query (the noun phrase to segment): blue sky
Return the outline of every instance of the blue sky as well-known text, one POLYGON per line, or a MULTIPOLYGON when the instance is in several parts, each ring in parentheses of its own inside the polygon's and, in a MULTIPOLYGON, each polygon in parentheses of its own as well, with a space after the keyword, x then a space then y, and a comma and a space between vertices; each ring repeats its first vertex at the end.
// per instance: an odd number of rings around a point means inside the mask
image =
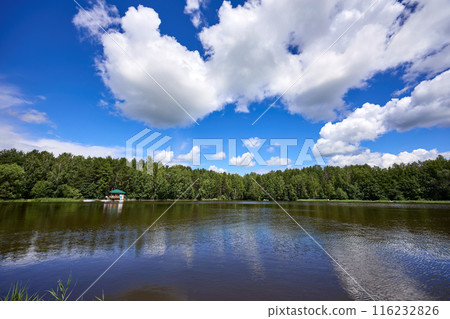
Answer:
MULTIPOLYGON (((326 2, 318 4, 313 1, 230 1, 79 1, 82 10, 72 0, 39 2, 21 1, 2 1, 0 5, 0 126, 0 148, 35 149, 98 156, 123 156, 126 140, 146 127, 170 137, 172 163, 188 164, 193 139, 207 138, 224 139, 225 160, 203 161, 201 167, 241 173, 286 168, 279 165, 231 165, 227 149, 229 139, 268 139, 259 151, 264 159, 276 162, 280 155, 279 147, 270 148, 269 139, 298 139, 299 147, 289 147, 289 167, 293 167, 304 139, 312 139, 329 165, 367 164, 387 167, 395 163, 433 158, 440 154, 449 157, 450 91, 450 36, 450 7, 437 0, 421 2, 414 11, 408 1, 384 1, 371 7, 373 1, 361 1, 356 8, 352 1, 326 2), (150 73, 200 124, 195 124, 151 78, 150 73), (252 126, 254 121, 279 97, 278 102, 252 126), (102 28, 113 36, 105 35, 102 28)), ((237 142, 237 156, 251 155, 242 142, 237 142)), ((204 148, 201 152, 212 153, 214 149, 204 148)))

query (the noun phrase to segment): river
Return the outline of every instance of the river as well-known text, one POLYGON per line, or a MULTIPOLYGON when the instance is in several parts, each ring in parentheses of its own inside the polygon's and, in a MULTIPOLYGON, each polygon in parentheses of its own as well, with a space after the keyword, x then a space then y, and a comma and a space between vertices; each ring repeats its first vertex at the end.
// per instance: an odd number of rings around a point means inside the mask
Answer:
POLYGON ((303 202, 281 202, 284 211, 273 202, 222 202, 216 201, 178 202, 169 209, 170 202, 138 202, 128 201, 123 203, 78 202, 44 203, 0 203, 0 295, 5 295, 11 284, 19 281, 28 285, 30 290, 43 293, 56 286, 57 280, 71 278, 73 292, 70 299, 76 299, 162 214, 167 211, 106 273, 82 298, 89 301, 104 293, 106 300, 372 300, 450 300, 450 205, 436 204, 303 202), (287 215, 289 214, 297 221, 298 225, 287 215))

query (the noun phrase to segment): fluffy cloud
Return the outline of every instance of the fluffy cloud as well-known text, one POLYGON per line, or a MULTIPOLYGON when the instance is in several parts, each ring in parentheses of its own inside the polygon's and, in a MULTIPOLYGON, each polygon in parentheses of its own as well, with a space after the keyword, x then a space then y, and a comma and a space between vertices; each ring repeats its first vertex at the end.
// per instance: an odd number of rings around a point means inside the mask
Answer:
POLYGON ((404 131, 417 127, 450 126, 450 70, 437 76, 433 79, 424 81, 415 87, 411 95, 400 99, 392 99, 386 105, 382 106, 366 103, 362 107, 357 109, 340 122, 333 124, 330 122, 323 126, 320 132, 320 138, 315 146, 323 156, 331 156, 339 154, 346 154, 356 152, 360 150, 360 143, 365 140, 374 140, 381 135, 393 130, 404 131))
POLYGON ((226 156, 225 152, 217 152, 219 153, 212 154, 211 157, 212 159, 217 160, 222 160, 226 158, 226 156))
POLYGON ((190 15, 193 25, 197 28, 202 24, 204 19, 201 11, 200 10, 200 6, 204 4, 205 0, 186 0, 186 5, 184 11, 185 13, 190 15))
POLYGON ((167 165, 171 163, 174 157, 174 155, 173 151, 159 150, 161 151, 155 151, 154 154, 154 162, 160 162, 165 165, 167 165))
POLYGON ((87 10, 79 7, 79 12, 73 17, 73 22, 78 29, 82 31, 86 31, 88 36, 93 36, 100 39, 104 33, 103 29, 105 30, 120 23, 120 19, 118 11, 116 7, 111 5, 106 4, 105 0, 99 0, 99 1, 92 3, 91 9, 87 10))
POLYGON ((214 165, 211 165, 208 169, 208 170, 213 171, 218 173, 222 173, 227 172, 227 170, 222 168, 219 168, 214 165))
POLYGON ((181 154, 177 156, 177 160, 182 161, 190 162, 191 163, 193 162, 195 158, 199 158, 200 154, 200 147, 198 146, 193 146, 193 148, 186 154, 181 154))
POLYGON ((228 100, 240 101, 240 110, 246 102, 256 101, 282 94, 293 82, 298 82, 282 97, 289 111, 317 119, 333 118, 335 110, 344 107, 342 96, 351 88, 364 86, 366 81, 376 73, 409 62, 413 64, 449 41, 446 32, 450 25, 450 8, 443 9, 445 1, 425 1, 419 4, 413 14, 408 2, 381 1, 364 14, 374 1, 303 1, 300 5, 294 1, 265 0, 259 1, 249 1, 243 6, 232 7, 229 2, 224 2, 219 12, 219 24, 203 29, 199 36, 210 55, 209 64, 214 73, 222 75, 218 82, 222 92, 226 92, 228 100), (344 33, 350 25, 359 19, 358 23, 347 32, 329 49, 330 45, 344 33))
POLYGON ((323 156, 329 157, 328 164, 335 165, 368 164, 372 166, 389 167, 396 163, 407 163, 437 158, 440 154, 448 157, 449 153, 440 153, 435 149, 431 150, 417 149, 411 152, 403 152, 396 154, 372 152, 368 149, 363 149, 360 145, 362 141, 369 140, 373 141, 387 132, 395 130, 402 132, 417 127, 450 126, 450 70, 444 72, 432 79, 423 81, 415 87, 410 96, 399 99, 392 99, 383 106, 367 103, 351 113, 343 120, 334 124, 330 122, 323 126, 320 132, 320 137, 315 146, 323 156))
POLYGON ((235 156, 231 157, 229 161, 229 165, 244 167, 252 167, 256 165, 255 161, 253 161, 253 155, 251 152, 247 152, 239 156, 235 156))
POLYGON ((385 106, 386 112, 385 116, 388 130, 406 131, 416 127, 450 126, 450 69, 431 80, 421 82, 414 90, 410 96, 399 100, 393 100, 385 106))
POLYGON ((266 164, 269 166, 285 166, 291 163, 292 161, 291 159, 287 158, 282 158, 278 156, 274 157, 271 157, 268 161, 267 159, 266 164))
POLYGON ((138 8, 130 7, 121 21, 122 32, 110 31, 110 35, 103 35, 101 39, 104 51, 103 57, 97 60, 96 64, 101 73, 104 82, 111 90, 118 101, 116 106, 125 116, 159 126, 168 126, 192 123, 191 115, 194 119, 199 119, 216 110, 222 106, 217 99, 216 89, 209 80, 208 71, 203 60, 197 51, 191 51, 177 42, 175 38, 160 34, 159 27, 161 21, 154 10, 140 5, 138 8))
POLYGON ((258 148, 266 141, 263 139, 261 139, 257 137, 251 137, 251 138, 243 140, 243 144, 248 148, 258 148))
MULTIPOLYGON (((103 56, 96 61, 104 81, 118 100, 117 106, 125 116, 159 126, 183 125, 193 122, 161 87, 169 93, 197 120, 229 103, 235 103, 238 111, 248 111, 248 103, 282 95, 294 83, 282 99, 289 112, 315 119, 333 119, 337 111, 345 109, 342 98, 350 88, 363 87, 375 73, 405 64, 410 78, 422 70, 434 75, 448 65, 448 31, 450 27, 450 9, 445 0, 420 0, 416 6, 412 1, 378 1, 371 7, 373 0, 358 1, 352 0, 304 1, 300 3, 289 0, 249 0, 244 5, 233 7, 229 1, 224 1, 219 11, 219 23, 201 30, 199 37, 207 53, 207 59, 179 44, 176 39, 159 32, 160 19, 153 9, 143 7, 129 8, 124 17, 118 18, 115 9, 101 2, 91 11, 105 27, 110 26, 111 37, 104 35, 99 38, 103 46, 103 56), (120 21, 121 31, 115 30, 113 25, 120 21), (158 80, 159 86, 147 74, 158 80)), ((98 30, 81 9, 74 19, 74 24, 98 37, 98 30)), ((188 1, 185 9, 188 13, 198 11, 201 1, 188 1)))
POLYGON ((124 147, 108 147, 88 145, 84 145, 82 144, 45 138, 33 139, 28 138, 14 131, 12 127, 7 125, 0 125, 0 135, 2 138, 0 141, 0 149, 9 149, 13 148, 27 152, 36 149, 42 151, 47 151, 57 155, 67 152, 76 155, 102 157, 110 156, 113 157, 120 157, 124 156, 124 147))
MULTIPOLYGON (((200 151, 201 151, 199 146, 195 145, 188 153, 178 155, 174 161, 172 161, 173 164, 186 162, 191 164, 195 161, 196 162, 200 160, 200 151)), ((214 154, 209 154, 213 160, 222 160, 226 158, 226 154, 223 152, 219 152, 214 154)))
POLYGON ((334 124, 329 122, 322 127, 320 131, 320 137, 315 146, 319 151, 322 156, 330 156, 338 154, 352 153, 359 150, 359 145, 362 140, 373 140, 386 132, 386 128, 384 120, 384 110, 381 106, 370 104, 365 104, 362 108, 357 109, 342 121, 334 124))
POLYGON ((450 159, 450 152, 440 153, 435 149, 429 151, 422 149, 417 149, 410 152, 402 152, 396 155, 395 154, 374 152, 367 150, 358 154, 342 155, 334 155, 327 164, 340 166, 360 164, 367 164, 371 166, 376 166, 384 168, 392 166, 393 164, 408 163, 433 159, 440 155, 450 159))
POLYGON ((408 81, 413 81, 417 77, 423 74, 427 74, 429 78, 450 68, 450 44, 445 43, 442 48, 422 58, 417 60, 414 64, 411 65, 404 77, 408 81))

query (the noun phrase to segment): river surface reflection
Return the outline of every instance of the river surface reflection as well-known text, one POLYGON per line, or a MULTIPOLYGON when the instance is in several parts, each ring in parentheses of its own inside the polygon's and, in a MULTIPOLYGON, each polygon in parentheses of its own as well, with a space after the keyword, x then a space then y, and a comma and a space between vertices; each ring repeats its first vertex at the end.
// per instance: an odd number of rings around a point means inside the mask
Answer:
MULTIPOLYGON (((106 299, 123 300, 368 300, 369 296, 294 223, 272 202, 178 202, 123 257, 86 295, 84 299, 92 299, 104 292, 106 299)), ((296 202, 281 204, 339 263, 367 291, 377 300, 448 300, 450 296, 450 205, 425 204, 296 202)), ((57 280, 70 276, 75 284, 73 296, 77 297, 157 218, 169 207, 170 202, 128 202, 121 203, 0 203, 0 294, 5 294, 11 283, 18 281, 28 284, 32 290, 45 291, 54 287, 57 280)))

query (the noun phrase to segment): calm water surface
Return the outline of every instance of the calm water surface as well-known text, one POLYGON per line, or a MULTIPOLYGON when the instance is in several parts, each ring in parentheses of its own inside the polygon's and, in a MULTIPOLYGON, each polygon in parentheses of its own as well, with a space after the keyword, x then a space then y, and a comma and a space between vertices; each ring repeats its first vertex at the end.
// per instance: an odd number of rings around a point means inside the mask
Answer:
MULTIPOLYGON (((101 295, 103 289, 106 299, 126 300, 368 300, 369 296, 291 220, 274 203, 248 202, 179 202, 173 206, 135 246, 129 250, 84 297, 89 300, 101 295)), ((324 202, 282 203, 283 207, 377 300, 450 300, 450 205, 328 203, 324 202)), ((75 284, 73 298, 77 297, 159 216, 169 207, 170 202, 126 202, 122 203, 0 203, 0 294, 4 294, 12 283, 18 281, 28 284, 31 289, 43 292, 54 287, 58 279, 66 279, 70 276, 75 284)))

